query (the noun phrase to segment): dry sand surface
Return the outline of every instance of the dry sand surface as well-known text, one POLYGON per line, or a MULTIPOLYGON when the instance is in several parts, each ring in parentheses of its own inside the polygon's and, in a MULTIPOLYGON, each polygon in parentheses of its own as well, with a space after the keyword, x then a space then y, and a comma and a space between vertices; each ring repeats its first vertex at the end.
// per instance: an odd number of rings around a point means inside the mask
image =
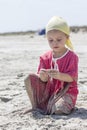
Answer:
POLYGON ((79 33, 71 33, 71 38, 75 48, 75 50, 79 57, 79 79, 78 83, 79 89, 79 94, 77 102, 75 111, 71 114, 67 116, 49 115, 43 115, 38 112, 29 113, 24 115, 19 113, 28 108, 32 108, 26 92, 24 85, 24 80, 27 75, 31 72, 36 72, 38 64, 40 54, 44 53, 46 50, 50 50, 45 37, 36 35, 34 36, 28 35, 24 35, 0 36, 0 130, 83 130, 81 129, 87 130, 87 33, 77 32, 79 33))

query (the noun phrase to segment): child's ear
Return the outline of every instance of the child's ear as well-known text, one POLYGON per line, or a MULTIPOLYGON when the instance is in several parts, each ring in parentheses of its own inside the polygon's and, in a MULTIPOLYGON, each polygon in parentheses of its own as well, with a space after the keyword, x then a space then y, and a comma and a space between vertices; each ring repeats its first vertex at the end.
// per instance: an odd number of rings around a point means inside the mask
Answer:
POLYGON ((66 35, 66 38, 69 39, 69 35, 66 35))

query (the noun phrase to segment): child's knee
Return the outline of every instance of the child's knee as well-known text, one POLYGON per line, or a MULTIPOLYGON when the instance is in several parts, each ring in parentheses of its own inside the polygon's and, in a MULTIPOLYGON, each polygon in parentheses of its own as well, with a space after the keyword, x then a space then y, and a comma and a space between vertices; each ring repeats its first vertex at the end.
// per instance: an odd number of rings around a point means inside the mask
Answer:
POLYGON ((29 79, 29 76, 27 76, 24 80, 25 85, 28 81, 29 79))
POLYGON ((28 87, 30 83, 30 75, 28 75, 24 80, 25 87, 28 87))
POLYGON ((24 80, 25 85, 28 85, 30 82, 31 77, 35 74, 29 74, 24 80))

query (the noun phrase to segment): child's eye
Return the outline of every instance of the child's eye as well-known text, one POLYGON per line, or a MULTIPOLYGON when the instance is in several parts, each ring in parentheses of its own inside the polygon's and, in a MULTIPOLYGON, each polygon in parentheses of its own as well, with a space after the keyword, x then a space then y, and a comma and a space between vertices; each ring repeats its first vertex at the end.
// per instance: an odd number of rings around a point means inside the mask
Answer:
POLYGON ((53 40, 49 40, 49 42, 53 42, 53 40))
POLYGON ((63 39, 57 39, 58 43, 59 42, 63 39))

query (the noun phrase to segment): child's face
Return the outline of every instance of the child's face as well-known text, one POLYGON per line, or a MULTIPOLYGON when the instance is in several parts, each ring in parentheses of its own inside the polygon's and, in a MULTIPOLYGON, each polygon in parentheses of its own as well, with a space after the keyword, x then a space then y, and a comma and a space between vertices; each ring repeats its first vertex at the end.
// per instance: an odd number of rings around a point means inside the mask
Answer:
POLYGON ((54 52, 59 52, 63 49, 65 48, 65 44, 67 39, 68 39, 68 36, 62 32, 57 30, 51 30, 53 31, 49 31, 47 34, 47 38, 49 43, 49 45, 54 52))

